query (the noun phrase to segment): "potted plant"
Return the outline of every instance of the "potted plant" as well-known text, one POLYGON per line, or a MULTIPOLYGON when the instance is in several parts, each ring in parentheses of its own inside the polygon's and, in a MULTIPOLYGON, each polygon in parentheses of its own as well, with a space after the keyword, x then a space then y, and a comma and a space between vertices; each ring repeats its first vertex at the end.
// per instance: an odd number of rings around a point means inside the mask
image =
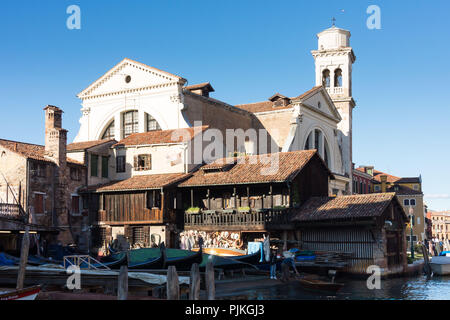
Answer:
POLYGON ((198 207, 189 207, 185 212, 189 214, 198 214, 200 212, 200 208, 198 207))
POLYGON ((244 207, 240 207, 238 208, 238 212, 243 213, 249 213, 250 211, 250 207, 248 206, 244 207))

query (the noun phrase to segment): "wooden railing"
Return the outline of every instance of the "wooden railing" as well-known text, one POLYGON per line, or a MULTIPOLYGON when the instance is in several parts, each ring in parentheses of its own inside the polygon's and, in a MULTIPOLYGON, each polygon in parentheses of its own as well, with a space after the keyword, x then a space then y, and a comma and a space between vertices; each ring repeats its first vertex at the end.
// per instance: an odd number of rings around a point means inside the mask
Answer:
POLYGON ((290 224, 290 214, 288 210, 270 210, 260 212, 251 212, 247 213, 239 212, 223 212, 219 211, 211 212, 204 212, 196 214, 189 213, 185 213, 184 218, 185 227, 193 228, 198 227, 210 227, 214 229, 225 229, 228 227, 239 227, 252 229, 257 228, 267 228, 290 224))
POLYGON ((15 204, 10 204, 0 203, 0 217, 11 219, 25 220, 25 215, 22 210, 21 210, 19 205, 15 204))

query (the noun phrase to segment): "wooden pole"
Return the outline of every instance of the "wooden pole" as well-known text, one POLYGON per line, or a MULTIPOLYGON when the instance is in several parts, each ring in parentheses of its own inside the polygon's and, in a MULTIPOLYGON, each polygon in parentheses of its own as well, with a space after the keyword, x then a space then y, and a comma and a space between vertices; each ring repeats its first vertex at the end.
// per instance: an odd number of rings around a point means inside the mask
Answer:
POLYGON ((206 283, 206 288, 207 300, 215 300, 215 283, 214 268, 212 262, 208 262, 206 266, 206 273, 205 277, 206 283))
POLYGON ((167 286, 167 300, 179 300, 180 298, 180 291, 179 284, 178 275, 176 271, 176 267, 174 266, 169 266, 167 274, 167 282, 166 280, 167 286))
POLYGON ((190 276, 189 293, 189 299, 192 300, 199 300, 200 290, 200 278, 199 265, 196 263, 194 263, 191 268, 190 276))
POLYGON ((120 267, 120 270, 118 280, 118 300, 127 300, 128 296, 128 267, 124 265, 120 267))
POLYGON ((29 245, 29 226, 25 226, 25 233, 23 234, 22 241, 21 252, 19 269, 16 288, 19 289, 23 289, 26 267, 28 259, 29 245))
POLYGON ((427 275, 427 279, 430 279, 431 277, 432 272, 431 267, 429 263, 428 250, 425 246, 425 245, 422 244, 422 249, 424 260, 424 270, 427 275))

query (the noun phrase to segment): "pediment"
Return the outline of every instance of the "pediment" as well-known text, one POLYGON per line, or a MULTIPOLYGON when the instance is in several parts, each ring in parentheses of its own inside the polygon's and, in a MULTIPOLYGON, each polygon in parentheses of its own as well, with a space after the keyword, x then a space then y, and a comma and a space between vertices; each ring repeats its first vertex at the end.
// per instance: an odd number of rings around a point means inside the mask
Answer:
POLYGON ((121 92, 132 89, 161 85, 169 83, 178 82, 184 83, 186 80, 178 76, 126 58, 111 69, 85 89, 77 97, 82 98, 110 93, 121 92))
POLYGON ((321 87, 302 98, 300 102, 304 105, 309 106, 312 110, 316 110, 320 113, 324 113, 330 117, 335 119, 338 122, 342 120, 339 112, 335 106, 331 98, 327 92, 325 88, 321 87))

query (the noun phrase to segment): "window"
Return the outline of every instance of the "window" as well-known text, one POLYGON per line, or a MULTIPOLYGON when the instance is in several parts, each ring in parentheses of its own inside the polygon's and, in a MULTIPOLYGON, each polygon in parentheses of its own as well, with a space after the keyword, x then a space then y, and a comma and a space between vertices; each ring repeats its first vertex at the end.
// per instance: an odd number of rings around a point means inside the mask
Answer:
POLYGON ((45 213, 44 210, 44 194, 36 193, 34 195, 34 210, 36 214, 41 214, 45 213))
POLYGON ((415 199, 410 199, 410 204, 411 206, 415 206, 416 204, 416 203, 415 199))
POLYGON ((311 131, 306 140, 304 150, 308 150, 312 148, 316 149, 323 159, 326 164, 330 167, 331 163, 330 162, 330 156, 329 147, 326 139, 322 131, 318 129, 313 129, 315 130, 311 131))
POLYGON ((151 115, 147 114, 146 113, 147 130, 148 131, 152 131, 161 130, 161 128, 158 123, 151 115))
POLYGON ((380 186, 379 185, 375 185, 374 188, 375 191, 380 191, 380 186))
POLYGON ((404 199, 404 206, 409 206, 410 204, 409 199, 404 199))
POLYGON ((322 75, 322 84, 323 86, 328 88, 329 86, 330 88, 330 71, 328 69, 324 69, 326 70, 323 70, 322 75))
POLYGON ((98 175, 98 157, 99 159, 98 155, 91 154, 91 176, 93 177, 97 177, 98 175))
POLYGON ((342 87, 342 70, 338 68, 338 69, 335 70, 334 79, 334 86, 337 87, 342 87))
POLYGON ((126 172, 126 157, 124 156, 117 156, 116 159, 116 171, 117 173, 121 173, 126 172))
POLYGON ((74 214, 79 214, 80 212, 80 207, 79 205, 80 201, 80 197, 78 196, 72 196, 71 209, 71 213, 74 214))
POLYGON ((31 171, 32 175, 40 177, 46 177, 46 171, 47 167, 45 164, 32 162, 31 165, 31 171))
POLYGON ((135 156, 134 161, 134 168, 136 171, 140 171, 151 170, 151 155, 149 154, 145 154, 147 155, 141 155, 135 156))
POLYGON ((142 227, 134 227, 133 230, 133 240, 132 238, 133 244, 141 243, 144 243, 144 228, 142 227))
POLYGON ((103 134, 102 139, 114 139, 115 135, 115 123, 113 120, 106 129, 103 134))
POLYGON ((123 137, 125 138, 134 133, 137 133, 139 129, 138 111, 128 111, 123 114, 123 137))
POLYGON ((109 169, 108 167, 109 157, 105 156, 102 156, 102 178, 108 178, 109 174, 108 169, 109 169))
MULTIPOLYGON (((417 241, 417 236, 412 235, 414 236, 412 237, 413 241, 417 241)), ((410 240, 410 236, 406 236, 408 243, 410 240)))
POLYGON ((81 179, 81 170, 79 168, 71 167, 70 170, 70 176, 72 180, 76 181, 80 181, 81 179))

